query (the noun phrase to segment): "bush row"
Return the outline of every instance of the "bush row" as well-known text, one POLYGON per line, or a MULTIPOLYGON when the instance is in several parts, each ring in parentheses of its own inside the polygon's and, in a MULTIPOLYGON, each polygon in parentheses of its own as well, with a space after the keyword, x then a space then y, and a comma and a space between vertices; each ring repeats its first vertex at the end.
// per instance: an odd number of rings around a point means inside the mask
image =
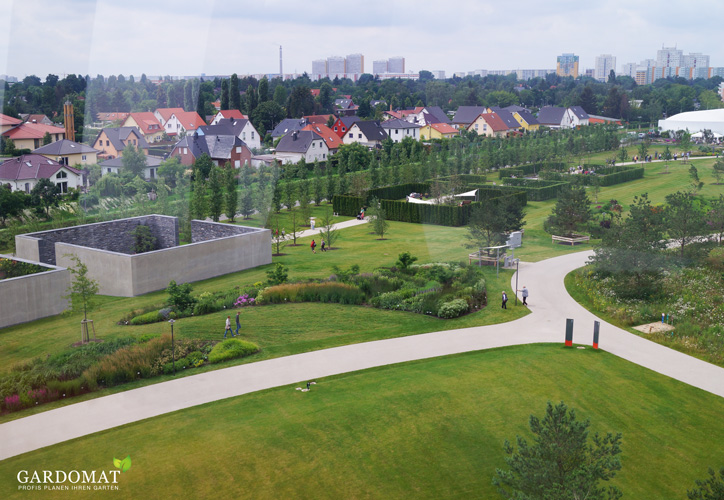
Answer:
POLYGON ((538 174, 541 170, 546 169, 560 171, 565 169, 565 164, 561 162, 540 162, 536 163, 532 163, 503 168, 499 169, 498 174, 500 179, 506 178, 512 175, 525 175, 538 174))
POLYGON ((344 283, 332 282, 325 282, 321 283, 307 283, 285 284, 278 285, 266 288, 257 296, 257 302, 261 304, 268 304, 288 302, 316 302, 350 304, 361 304, 364 298, 364 294, 358 287, 344 283))
POLYGON ((372 198, 376 198, 380 200, 399 200, 404 198, 412 192, 423 193, 429 192, 430 188, 430 183, 407 183, 396 185, 372 189, 367 192, 366 205, 372 198))
POLYGON ((507 185, 514 186, 518 189, 524 190, 527 194, 527 198, 532 201, 543 201, 556 198, 560 189, 568 185, 567 182, 536 180, 513 178, 506 178, 502 181, 507 185))

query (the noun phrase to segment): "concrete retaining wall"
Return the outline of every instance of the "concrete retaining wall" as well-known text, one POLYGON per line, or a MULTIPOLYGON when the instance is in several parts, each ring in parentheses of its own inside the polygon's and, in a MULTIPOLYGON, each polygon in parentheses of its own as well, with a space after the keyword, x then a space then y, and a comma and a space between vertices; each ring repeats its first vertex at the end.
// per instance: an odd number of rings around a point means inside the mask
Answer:
MULTIPOLYGON (((70 283, 70 272, 66 269, 54 266, 50 266, 44 265, 53 269, 48 271, 25 276, 0 280, 0 328, 59 314, 69 307, 68 300, 62 297, 68 294, 67 289, 70 283)), ((39 264, 39 262, 0 254, 1 257, 34 264, 39 264)))
MULTIPOLYGON (((271 263, 271 231, 263 229, 202 221, 191 221, 193 243, 182 246, 173 246, 150 252, 132 255, 121 251, 109 250, 110 242, 128 238, 121 233, 143 223, 150 226, 154 234, 164 232, 164 246, 173 240, 178 242, 178 223, 176 218, 161 216, 147 216, 75 227, 71 233, 66 230, 48 231, 16 236, 16 252, 22 256, 40 256, 41 262, 52 261, 63 267, 73 267, 69 254, 77 255, 88 268, 88 276, 99 282, 99 293, 106 295, 130 297, 166 288, 171 280, 181 283, 202 280, 271 263), (94 243, 102 240, 102 247, 84 246, 83 241, 94 243), (115 237, 108 233, 115 228, 121 236, 115 237), (90 228, 91 236, 83 235, 84 228, 90 228), (175 232, 173 238, 168 234, 171 227, 175 232), (48 249, 54 250, 50 260, 48 249)), ((126 250, 125 242, 120 246, 126 250)))

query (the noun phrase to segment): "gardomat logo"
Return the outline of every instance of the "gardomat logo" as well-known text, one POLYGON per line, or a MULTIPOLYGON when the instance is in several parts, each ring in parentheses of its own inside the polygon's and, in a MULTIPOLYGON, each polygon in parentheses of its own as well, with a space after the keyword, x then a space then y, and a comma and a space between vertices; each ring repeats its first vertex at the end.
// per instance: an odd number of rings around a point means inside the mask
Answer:
POLYGON ((118 459, 114 457, 113 459, 113 463, 115 467, 121 470, 121 472, 125 472, 129 470, 131 467, 131 458, 129 454, 125 459, 121 460, 118 459))

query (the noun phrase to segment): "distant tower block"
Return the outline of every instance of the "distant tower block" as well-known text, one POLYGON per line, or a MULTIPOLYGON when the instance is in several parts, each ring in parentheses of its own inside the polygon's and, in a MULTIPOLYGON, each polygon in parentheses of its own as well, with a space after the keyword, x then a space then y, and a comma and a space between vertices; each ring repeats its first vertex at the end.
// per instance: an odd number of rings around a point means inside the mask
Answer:
POLYGON ((63 106, 64 110, 64 118, 65 138, 71 141, 75 141, 74 122, 74 110, 73 106, 70 101, 66 101, 63 106))
POLYGON ((282 56, 282 47, 280 44, 279 51, 279 60, 280 58, 279 65, 279 70, 280 76, 283 80, 283 75, 282 56))

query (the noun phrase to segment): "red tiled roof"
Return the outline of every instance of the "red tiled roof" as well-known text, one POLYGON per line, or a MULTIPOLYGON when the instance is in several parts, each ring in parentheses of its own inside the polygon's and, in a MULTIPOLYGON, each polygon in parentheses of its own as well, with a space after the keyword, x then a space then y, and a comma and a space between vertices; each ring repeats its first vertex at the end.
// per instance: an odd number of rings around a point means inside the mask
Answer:
POLYGON ((196 130, 198 127, 207 125, 205 121, 199 116, 197 112, 194 111, 190 112, 176 113, 176 116, 181 123, 181 124, 187 131, 196 130))
POLYGON ((42 124, 24 123, 3 133, 3 136, 16 140, 21 139, 42 139, 46 132, 51 134, 65 134, 65 128, 42 124))
POLYGON ((457 134, 459 131, 455 128, 448 124, 444 123, 435 123, 430 125, 432 128, 436 130, 442 134, 457 134))
POLYGON ((326 125, 331 115, 329 114, 325 114, 327 115, 313 115, 303 116, 303 119, 306 119, 308 123, 313 124, 319 124, 326 125))
POLYGON ((484 113, 480 115, 486 122, 491 128, 494 132, 498 132, 507 131, 509 128, 498 114, 493 112, 494 113, 484 113))
POLYGON ((155 111, 160 114, 164 123, 170 119, 173 114, 181 113, 185 112, 183 108, 178 107, 176 108, 159 108, 155 111))
MULTIPOLYGON (((164 132, 161 124, 152 112, 136 112, 130 114, 129 118, 133 118, 140 128, 142 135, 164 132)), ((128 119, 124 122, 124 126, 128 126, 127 123, 128 119)))
POLYGON ((9 115, 0 114, 0 125, 18 125, 22 123, 22 121, 18 119, 8 116, 9 115))
POLYGON ((233 109, 234 110, 221 110, 217 113, 217 117, 220 113, 222 117, 222 118, 227 119, 234 118, 235 120, 238 119, 247 119, 247 117, 241 113, 241 111, 233 109))
POLYGON ((314 132, 323 138, 327 146, 330 150, 334 149, 338 149, 343 143, 339 136, 331 129, 325 125, 321 124, 309 124, 300 130, 306 131, 310 131, 314 132))
POLYGON ((55 174, 60 168, 65 168, 76 175, 80 175, 81 171, 72 167, 68 167, 39 154, 27 154, 22 156, 8 159, 0 165, 0 179, 13 180, 21 180, 30 179, 49 178, 55 174))

